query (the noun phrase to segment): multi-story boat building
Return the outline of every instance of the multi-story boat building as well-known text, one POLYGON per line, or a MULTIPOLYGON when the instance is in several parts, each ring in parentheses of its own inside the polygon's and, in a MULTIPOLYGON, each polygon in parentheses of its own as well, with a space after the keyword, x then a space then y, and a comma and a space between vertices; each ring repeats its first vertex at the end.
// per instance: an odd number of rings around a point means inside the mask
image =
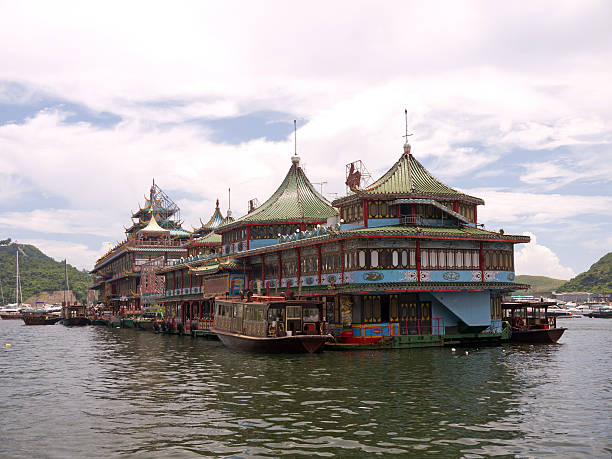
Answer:
MULTIPOLYGON (((348 171, 346 183, 351 192, 331 203, 316 191, 300 166, 300 158, 294 155, 289 171, 275 193, 265 202, 242 217, 218 226, 214 234, 220 237, 220 251, 215 252, 214 259, 193 265, 188 262, 177 262, 181 269, 181 287, 177 287, 177 270, 164 269, 170 297, 180 289, 184 296, 187 288, 193 293, 193 276, 199 279, 200 295, 234 295, 244 290, 253 290, 259 293, 310 296, 324 300, 327 326, 337 337, 337 348, 370 347, 407 347, 444 344, 465 341, 498 340, 502 333, 500 300, 503 294, 521 287, 515 283, 513 244, 528 242, 529 237, 484 230, 478 222, 478 206, 484 205, 484 200, 457 191, 434 178, 412 154, 410 144, 405 144, 403 153, 388 171, 370 185, 364 186, 354 165, 348 171), (223 279, 223 293, 207 287, 207 280, 223 279), (184 286, 188 274, 191 288, 184 286)), ((183 329, 193 315, 193 297, 176 302, 176 316, 183 329)))
POLYGON ((110 250, 97 261, 92 271, 93 279, 90 289, 96 291, 98 303, 103 303, 109 315, 118 316, 124 310, 139 310, 149 300, 155 299, 165 292, 164 282, 165 278, 156 274, 154 270, 158 267, 167 265, 187 255, 186 242, 191 234, 181 227, 179 207, 153 182, 149 195, 145 200, 145 204, 132 214, 132 224, 126 231, 126 239, 110 250))

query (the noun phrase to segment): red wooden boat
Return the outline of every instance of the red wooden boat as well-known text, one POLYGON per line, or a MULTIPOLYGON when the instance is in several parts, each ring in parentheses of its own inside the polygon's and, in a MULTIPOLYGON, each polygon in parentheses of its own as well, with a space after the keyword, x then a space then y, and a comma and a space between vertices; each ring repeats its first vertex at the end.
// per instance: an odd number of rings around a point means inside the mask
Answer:
POLYGON ((286 300, 282 297, 260 297, 254 296, 249 299, 236 299, 216 300, 214 323, 212 330, 227 347, 241 350, 266 353, 313 353, 321 350, 325 342, 333 337, 323 333, 322 306, 321 302, 307 300, 286 300))
POLYGON ((502 303, 503 319, 509 322, 511 329, 510 341, 520 343, 529 343, 552 344, 557 342, 563 334, 566 328, 556 328, 556 317, 547 315, 548 307, 554 305, 554 302, 541 302, 508 302, 502 303))

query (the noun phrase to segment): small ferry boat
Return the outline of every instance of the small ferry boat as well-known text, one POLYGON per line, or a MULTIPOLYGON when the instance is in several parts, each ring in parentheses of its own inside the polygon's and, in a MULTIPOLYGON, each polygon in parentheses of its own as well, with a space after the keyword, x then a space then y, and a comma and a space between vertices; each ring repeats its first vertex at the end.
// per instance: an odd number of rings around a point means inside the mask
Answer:
POLYGON ((325 342, 333 337, 322 332, 323 328, 322 302, 307 300, 288 300, 283 297, 254 296, 241 299, 216 299, 215 304, 215 316, 212 330, 227 347, 250 351, 269 353, 313 353, 321 350, 325 342))
POLYGON ((52 325, 58 323, 62 318, 59 312, 54 312, 45 308, 36 309, 24 310, 21 317, 26 325, 52 325))
POLYGON ((140 316, 133 320, 135 328, 151 331, 158 331, 160 328, 159 322, 162 320, 161 316, 161 312, 156 308, 148 308, 143 311, 140 316))
POLYGON ((508 302, 502 303, 502 315, 503 319, 510 323, 511 330, 510 341, 521 343, 556 343, 563 334, 566 328, 556 328, 556 316, 548 315, 547 311, 549 306, 555 305, 555 303, 542 301, 534 302, 508 302))
POLYGON ((91 324, 91 320, 87 317, 86 312, 86 306, 77 304, 71 305, 64 303, 62 307, 62 315, 63 317, 60 322, 61 323, 66 326, 83 326, 91 324))

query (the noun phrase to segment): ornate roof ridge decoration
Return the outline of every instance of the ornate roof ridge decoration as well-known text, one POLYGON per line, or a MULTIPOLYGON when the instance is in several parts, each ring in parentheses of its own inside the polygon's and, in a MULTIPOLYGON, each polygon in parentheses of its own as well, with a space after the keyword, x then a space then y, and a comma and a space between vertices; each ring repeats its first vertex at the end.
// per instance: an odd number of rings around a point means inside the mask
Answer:
POLYGON ((336 206, 363 196, 372 197, 392 196, 396 197, 403 196, 426 196, 431 197, 440 196, 446 198, 462 198, 478 204, 484 204, 484 200, 460 192, 448 186, 436 178, 412 155, 408 149, 388 171, 372 184, 356 193, 335 200, 332 204, 336 206))
POLYGON ((213 214, 210 218, 207 223, 203 223, 200 217, 201 229, 214 229, 221 225, 225 219, 222 214, 220 210, 219 203, 219 199, 216 199, 216 205, 215 210, 213 214))
POLYGON ((271 222, 315 222, 324 221, 329 217, 339 214, 322 195, 316 191, 299 164, 299 158, 294 156, 289 170, 281 184, 268 200, 254 210, 230 223, 223 225, 223 230, 235 227, 241 224, 271 222))

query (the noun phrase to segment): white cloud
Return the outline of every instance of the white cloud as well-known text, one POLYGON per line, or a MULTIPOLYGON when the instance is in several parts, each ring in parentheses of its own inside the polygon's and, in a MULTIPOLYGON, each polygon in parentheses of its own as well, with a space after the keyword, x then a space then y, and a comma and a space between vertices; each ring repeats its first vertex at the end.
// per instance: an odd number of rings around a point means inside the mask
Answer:
POLYGON ((537 243, 536 235, 525 231, 524 235, 530 236, 531 242, 527 244, 523 244, 517 247, 515 254, 515 270, 517 274, 524 275, 536 275, 568 280, 576 275, 574 271, 571 267, 562 266, 558 257, 550 248, 537 243))
POLYGON ((533 193, 506 191, 501 191, 494 189, 471 189, 466 191, 470 194, 484 199, 486 204, 478 209, 478 220, 487 226, 494 227, 498 225, 510 224, 514 226, 521 225, 546 225, 550 228, 551 222, 558 223, 566 219, 570 221, 585 215, 597 215, 609 217, 609 209, 612 209, 612 196, 591 196, 533 193))
POLYGON ((326 181, 325 193, 344 193, 344 164, 361 158, 376 178, 397 160, 402 151, 404 124, 402 109, 408 107, 413 152, 436 176, 452 185, 455 178, 472 174, 499 180, 498 172, 485 170, 499 158, 520 147, 536 153, 521 179, 535 190, 531 193, 487 191, 480 219, 488 224, 542 225, 566 216, 590 214, 612 206, 609 196, 544 195, 540 192, 590 178, 606 182, 612 174, 607 146, 612 140, 611 114, 612 30, 609 26, 610 2, 506 4, 480 2, 454 3, 420 2, 311 2, 301 5, 284 2, 228 3, 182 2, 171 7, 161 2, 131 2, 3 4, 0 22, 0 54, 0 79, 20 83, 25 89, 13 96, 11 84, 0 85, 0 100, 20 104, 41 91, 101 111, 110 111, 123 119, 111 129, 101 129, 86 123, 67 124, 63 111, 44 111, 21 124, 0 125, 0 172, 12 181, 0 181, 0 193, 18 201, 28 183, 62 202, 51 209, 0 214, 0 224, 17 229, 73 234, 94 234, 111 240, 122 238, 122 225, 130 225, 129 213, 148 190, 152 178, 180 204, 187 228, 209 217, 219 196, 224 214, 227 207, 227 187, 231 187, 234 216, 244 214, 248 198, 266 199, 281 181, 290 164, 292 139, 273 143, 260 138, 237 146, 211 142, 209 129, 182 122, 195 118, 224 118, 261 110, 276 110, 309 120, 298 132, 298 150, 313 182, 326 181), (562 146, 573 148, 569 159, 548 164, 538 159, 537 152, 562 146))

